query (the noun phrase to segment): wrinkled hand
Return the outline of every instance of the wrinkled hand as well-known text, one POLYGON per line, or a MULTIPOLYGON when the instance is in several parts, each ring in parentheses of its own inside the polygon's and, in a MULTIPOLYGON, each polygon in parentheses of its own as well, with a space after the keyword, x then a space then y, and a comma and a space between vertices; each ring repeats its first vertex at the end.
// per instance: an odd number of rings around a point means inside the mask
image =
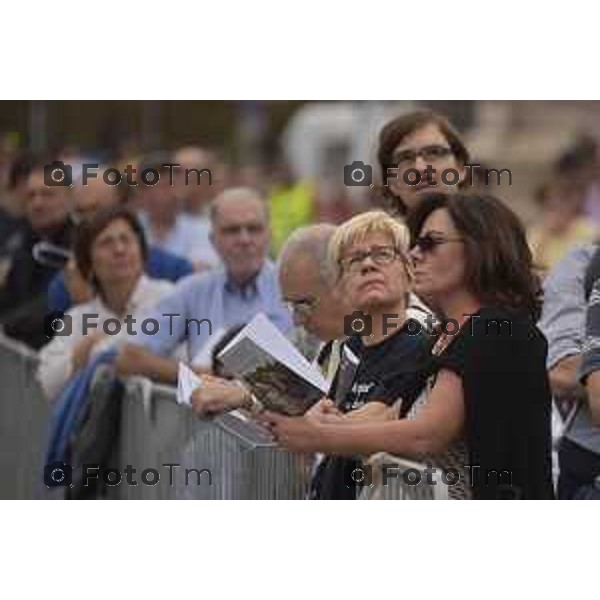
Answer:
POLYGON ((343 418, 343 414, 337 407, 333 401, 327 397, 323 397, 306 412, 304 416, 308 419, 318 423, 334 422, 338 422, 343 418))
POLYGON ((202 386, 193 391, 191 398, 192 408, 201 417, 212 416, 243 407, 247 401, 249 393, 236 383, 216 377, 207 375, 202 375, 202 386))
POLYGON ((64 270, 65 283, 70 295, 73 305, 90 301, 93 297, 93 291, 91 286, 87 280, 83 277, 76 264, 74 259, 70 259, 64 270))
POLYGON ((96 331, 83 337, 75 346, 73 351, 72 360, 73 370, 76 371, 80 370, 87 362, 94 346, 105 338, 106 334, 102 331, 96 331))
POLYGON ((212 369, 211 368, 207 366, 197 365, 196 366, 192 365, 191 369, 195 374, 204 379, 204 377, 213 375, 212 369))
POLYGON ((195 260, 197 261, 193 261, 192 266, 193 269, 196 273, 205 271, 209 270, 214 266, 210 263, 205 261, 199 260, 195 260))
POLYGON ((281 415, 268 411, 264 411, 256 419, 269 430, 279 445, 289 450, 297 452, 309 452, 320 451, 323 438, 321 430, 321 424, 317 421, 306 416, 300 417, 289 417, 281 415))

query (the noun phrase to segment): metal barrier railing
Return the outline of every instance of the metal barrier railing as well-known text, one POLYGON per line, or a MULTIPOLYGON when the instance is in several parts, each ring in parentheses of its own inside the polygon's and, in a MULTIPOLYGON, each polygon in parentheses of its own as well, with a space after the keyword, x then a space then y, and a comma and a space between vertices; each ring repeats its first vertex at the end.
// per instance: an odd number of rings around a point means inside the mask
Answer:
POLYGON ((35 373, 38 362, 37 354, 19 343, 0 335, 0 499, 28 499, 42 497, 42 479, 44 448, 47 432, 47 426, 50 410, 35 379, 35 373))
MULTIPOLYGON (((307 482, 303 458, 276 447, 260 427, 240 414, 229 414, 209 420, 201 420, 188 408, 176 404, 175 389, 154 384, 135 377, 127 382, 127 389, 122 405, 121 431, 117 462, 122 472, 129 465, 136 470, 136 486, 129 485, 125 478, 112 490, 111 497, 119 498, 276 499, 300 499, 306 496, 307 482), (159 471, 159 479, 154 485, 141 482, 142 472, 148 469, 159 471)), ((48 432, 50 409, 35 378, 38 361, 37 355, 22 345, 0 335, 0 499, 56 498, 56 492, 48 492, 42 481, 44 455, 48 432)), ((147 481, 154 484, 154 477, 148 477, 147 481)))
POLYGON ((363 487, 359 500, 445 500, 449 499, 448 486, 442 481, 439 471, 429 474, 427 478, 420 476, 426 469, 426 465, 382 452, 371 456, 366 463, 371 469, 372 474, 371 485, 363 487), (419 474, 418 484, 414 485, 415 477, 413 475, 419 474), (384 471, 393 476, 384 477, 384 471))
POLYGON ((231 413, 209 420, 198 419, 190 409, 176 404, 174 388, 154 385, 147 381, 130 380, 123 409, 119 455, 121 466, 131 465, 137 469, 138 479, 142 470, 151 468, 159 471, 160 478, 156 485, 120 486, 119 497, 128 498, 251 499, 300 499, 306 496, 307 484, 302 457, 278 448, 258 425, 237 413, 231 413))
MULTIPOLYGON (((131 464, 138 485, 129 485, 125 478, 111 491, 111 497, 122 499, 299 499, 305 498, 308 485, 307 465, 302 457, 276 447, 259 426, 239 413, 231 413, 209 420, 198 419, 189 408, 176 404, 175 388, 156 385, 145 379, 133 378, 127 382, 122 408, 121 428, 116 461, 121 471, 131 464), (149 477, 147 485, 141 479, 144 470, 158 470, 159 480, 149 477)), ((38 361, 37 355, 22 345, 0 335, 0 499, 56 498, 58 489, 50 493, 42 482, 43 465, 51 406, 45 399, 35 377, 38 361)), ((446 499, 449 488, 437 479, 436 484, 407 485, 401 475, 408 469, 425 469, 423 465, 381 453, 370 458, 374 485, 363 489, 360 499, 446 499), (394 464, 399 475, 382 484, 381 474, 383 464, 394 464)))

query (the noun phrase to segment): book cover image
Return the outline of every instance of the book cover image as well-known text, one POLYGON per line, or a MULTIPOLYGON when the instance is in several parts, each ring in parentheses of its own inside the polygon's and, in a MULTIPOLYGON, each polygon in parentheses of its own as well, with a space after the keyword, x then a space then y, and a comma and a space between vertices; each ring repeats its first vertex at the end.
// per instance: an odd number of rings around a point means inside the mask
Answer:
POLYGON ((323 391, 315 386, 269 354, 248 338, 243 338, 234 346, 221 354, 220 359, 227 368, 238 375, 264 407, 272 411, 292 416, 300 416, 324 395, 323 391))

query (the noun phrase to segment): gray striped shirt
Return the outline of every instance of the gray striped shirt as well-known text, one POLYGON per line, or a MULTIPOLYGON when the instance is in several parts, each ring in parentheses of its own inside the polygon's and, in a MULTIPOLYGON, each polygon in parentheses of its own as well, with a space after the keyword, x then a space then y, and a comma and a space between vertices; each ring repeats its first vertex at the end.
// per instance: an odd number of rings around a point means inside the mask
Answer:
MULTIPOLYGON (((599 336, 600 328, 600 304, 595 305, 593 324, 591 322, 590 337, 587 336, 586 325, 587 302, 585 297, 584 282, 586 270, 597 248, 596 244, 578 245, 566 255, 551 271, 544 283, 544 302, 542 316, 539 325, 548 340, 548 351, 547 368, 552 368, 561 360, 569 356, 583 355, 582 374, 591 372, 590 365, 594 364, 600 369, 600 338, 597 347, 592 347, 592 339, 599 336)), ((600 429, 592 424, 588 404, 583 402, 565 436, 577 444, 594 452, 600 453, 600 429)))

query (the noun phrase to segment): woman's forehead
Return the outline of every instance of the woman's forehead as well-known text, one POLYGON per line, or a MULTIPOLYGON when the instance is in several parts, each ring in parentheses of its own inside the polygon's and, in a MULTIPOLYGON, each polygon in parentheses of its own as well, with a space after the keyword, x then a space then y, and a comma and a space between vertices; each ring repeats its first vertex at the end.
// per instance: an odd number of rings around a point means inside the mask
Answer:
POLYGON ((456 228, 453 223, 449 213, 446 208, 438 208, 428 215, 423 224, 421 230, 422 234, 432 231, 443 232, 456 232, 456 228))
POLYGON ((368 247, 376 245, 388 245, 393 244, 393 238, 390 233, 380 232, 368 232, 356 236, 349 240, 346 249, 346 251, 364 247, 368 247))
POLYGON ((113 236, 113 235, 118 234, 125 232, 133 234, 133 230, 129 222, 124 219, 120 218, 112 221, 96 236, 96 240, 113 236))
POLYGON ((394 149, 393 153, 394 155, 406 150, 412 150, 426 145, 435 144, 447 145, 448 141, 438 125, 434 123, 427 123, 403 137, 394 149))

